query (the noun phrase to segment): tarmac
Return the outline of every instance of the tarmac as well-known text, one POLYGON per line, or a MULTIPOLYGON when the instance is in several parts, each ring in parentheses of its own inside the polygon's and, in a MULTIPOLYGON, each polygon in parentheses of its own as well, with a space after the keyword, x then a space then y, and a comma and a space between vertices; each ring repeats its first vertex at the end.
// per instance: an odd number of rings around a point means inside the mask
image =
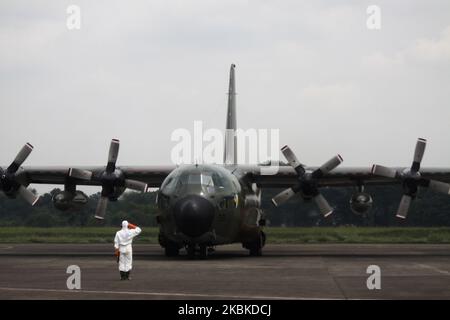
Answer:
POLYGON ((247 250, 238 245, 219 246, 214 253, 205 260, 188 260, 183 249, 181 256, 172 258, 165 257, 162 249, 157 245, 134 245, 134 261, 131 281, 120 281, 116 261, 111 244, 0 244, 0 299, 207 299, 235 299, 239 300, 256 299, 411 299, 450 299, 450 245, 388 244, 377 245, 341 244, 267 245, 261 257, 250 257, 247 250), (66 272, 69 265, 78 265, 81 271, 81 289, 68 290, 66 281, 70 275, 66 272), (380 289, 368 289, 367 282, 371 274, 367 270, 373 264, 380 268, 380 289))

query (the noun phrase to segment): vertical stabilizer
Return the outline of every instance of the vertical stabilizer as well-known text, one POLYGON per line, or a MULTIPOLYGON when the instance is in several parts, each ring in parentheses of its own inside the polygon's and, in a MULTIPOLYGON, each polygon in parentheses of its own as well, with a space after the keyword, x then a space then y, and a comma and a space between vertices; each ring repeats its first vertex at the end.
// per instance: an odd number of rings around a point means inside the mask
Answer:
POLYGON ((228 104, 226 126, 225 134, 224 151, 224 164, 237 164, 237 142, 236 131, 237 127, 236 114, 236 101, 235 78, 235 64, 232 64, 230 70, 230 74, 228 96, 228 104))

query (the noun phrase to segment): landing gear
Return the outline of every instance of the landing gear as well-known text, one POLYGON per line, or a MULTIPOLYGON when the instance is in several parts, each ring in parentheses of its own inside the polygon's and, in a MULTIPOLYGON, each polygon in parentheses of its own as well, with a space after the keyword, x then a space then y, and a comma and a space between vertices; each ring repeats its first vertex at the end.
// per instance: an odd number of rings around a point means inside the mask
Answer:
POLYGON ((262 230, 258 238, 253 242, 248 244, 249 254, 251 256, 261 256, 262 254, 262 249, 265 244, 266 238, 266 236, 264 232, 262 230))
POLYGON ((186 246, 187 255, 189 259, 194 259, 195 257, 195 245, 194 245, 191 244, 186 246))
POLYGON ((256 241, 250 245, 249 251, 249 255, 252 256, 261 256, 262 254, 262 248, 261 243, 260 241, 256 241))
POLYGON ((262 242, 262 246, 264 247, 266 243, 266 235, 264 231, 261 231, 262 242))
POLYGON ((208 254, 208 249, 206 245, 200 245, 199 250, 199 255, 200 259, 206 259, 208 254))
POLYGON ((168 257, 174 257, 179 255, 179 248, 177 244, 170 242, 169 242, 165 244, 165 255, 168 257))
POLYGON ((206 259, 209 253, 210 253, 214 250, 210 250, 213 248, 211 248, 206 245, 202 244, 197 246, 194 244, 187 244, 186 247, 187 255, 189 259, 194 259, 197 253, 198 253, 198 257, 201 259, 206 259))
POLYGON ((160 233, 158 237, 159 244, 163 247, 165 252, 165 256, 170 257, 174 257, 179 255, 179 251, 180 247, 177 243, 174 242, 169 240, 163 236, 164 235, 160 233))

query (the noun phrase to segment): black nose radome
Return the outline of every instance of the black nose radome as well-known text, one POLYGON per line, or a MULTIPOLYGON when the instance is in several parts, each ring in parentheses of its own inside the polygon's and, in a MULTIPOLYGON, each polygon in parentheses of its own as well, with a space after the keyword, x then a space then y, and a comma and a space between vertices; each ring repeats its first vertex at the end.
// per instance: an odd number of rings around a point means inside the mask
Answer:
POLYGON ((208 200, 200 196, 192 195, 183 198, 176 202, 173 209, 176 225, 179 230, 186 235, 192 237, 197 237, 209 231, 214 218, 214 207, 208 200))

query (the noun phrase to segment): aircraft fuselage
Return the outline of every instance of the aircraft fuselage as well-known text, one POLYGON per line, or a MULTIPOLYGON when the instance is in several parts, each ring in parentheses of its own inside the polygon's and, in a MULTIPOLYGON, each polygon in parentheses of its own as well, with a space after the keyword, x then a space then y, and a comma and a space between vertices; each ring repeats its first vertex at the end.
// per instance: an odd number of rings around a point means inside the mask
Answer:
POLYGON ((251 246, 258 246, 262 233, 259 223, 261 211, 257 202, 249 202, 245 200, 254 196, 253 191, 240 183, 237 177, 224 167, 215 165, 185 165, 179 167, 169 174, 162 184, 157 197, 157 202, 159 210, 158 222, 160 226, 160 233, 159 237, 160 243, 166 250, 166 255, 176 255, 181 247, 205 248, 223 244, 241 242, 243 246, 251 250, 251 246))

